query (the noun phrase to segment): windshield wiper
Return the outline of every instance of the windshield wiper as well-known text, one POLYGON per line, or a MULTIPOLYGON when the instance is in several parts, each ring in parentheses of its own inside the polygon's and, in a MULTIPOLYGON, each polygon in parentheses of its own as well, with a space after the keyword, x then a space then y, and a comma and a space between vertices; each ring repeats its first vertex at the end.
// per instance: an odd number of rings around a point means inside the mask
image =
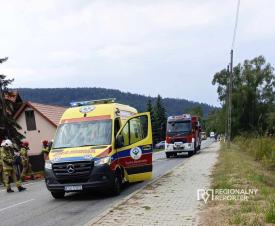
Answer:
POLYGON ((76 147, 80 147, 93 146, 97 146, 99 145, 89 144, 84 144, 86 145, 81 145, 76 147))
POLYGON ((85 144, 87 145, 74 146, 58 147, 52 148, 52 150, 61 149, 68 148, 72 148, 85 147, 90 146, 95 147, 99 146, 100 147, 104 147, 104 148, 108 146, 108 145, 94 144, 85 144))

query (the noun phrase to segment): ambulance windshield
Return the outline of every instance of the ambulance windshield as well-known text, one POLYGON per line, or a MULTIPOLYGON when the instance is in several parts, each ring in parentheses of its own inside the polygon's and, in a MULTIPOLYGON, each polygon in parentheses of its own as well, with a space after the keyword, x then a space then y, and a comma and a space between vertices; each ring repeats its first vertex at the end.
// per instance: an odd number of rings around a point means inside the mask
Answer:
POLYGON ((106 145, 110 145, 112 136, 112 120, 103 120, 101 121, 90 121, 86 122, 68 123, 63 124, 59 126, 54 140, 53 149, 64 148, 70 148, 87 146, 106 145))
POLYGON ((187 120, 189 121, 174 121, 168 122, 167 127, 167 133, 170 134, 174 134, 189 133, 191 130, 191 121, 187 120))

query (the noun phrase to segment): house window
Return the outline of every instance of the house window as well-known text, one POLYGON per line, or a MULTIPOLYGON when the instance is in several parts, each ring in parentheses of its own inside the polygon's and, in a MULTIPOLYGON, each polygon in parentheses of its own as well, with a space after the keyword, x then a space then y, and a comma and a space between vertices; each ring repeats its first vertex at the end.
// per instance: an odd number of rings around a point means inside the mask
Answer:
POLYGON ((27 110, 29 111, 25 111, 25 115, 27 128, 28 131, 36 130, 36 124, 34 112, 33 110, 27 110))

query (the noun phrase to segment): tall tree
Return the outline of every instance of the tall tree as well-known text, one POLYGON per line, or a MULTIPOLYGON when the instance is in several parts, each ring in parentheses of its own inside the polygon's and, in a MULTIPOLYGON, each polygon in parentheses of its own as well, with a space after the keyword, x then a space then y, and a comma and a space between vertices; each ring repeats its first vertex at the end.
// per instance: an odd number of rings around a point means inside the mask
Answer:
POLYGON ((199 105, 196 106, 191 108, 189 108, 184 112, 192 115, 199 116, 200 118, 204 118, 202 117, 204 116, 202 107, 199 105))
POLYGON ((154 109, 154 114, 156 125, 156 132, 158 140, 159 141, 161 141, 165 139, 166 133, 166 126, 167 120, 166 111, 163 105, 162 100, 162 98, 159 94, 157 97, 156 103, 154 109))
MULTIPOLYGON (((260 127, 265 130, 268 128, 267 118, 272 111, 275 99, 275 93, 274 89, 275 85, 275 77, 273 72, 274 70, 272 66, 268 63, 262 55, 251 60, 247 60, 233 68, 232 100, 232 134, 235 135, 244 131, 256 131, 260 127)), ((213 85, 217 85, 217 91, 223 108, 225 108, 227 90, 228 74, 225 69, 215 74, 212 83, 213 85)))
POLYGON ((152 102, 152 100, 150 99, 148 99, 147 106, 147 112, 150 112, 152 125, 153 140, 153 144, 156 144, 158 141, 158 131, 157 133, 158 129, 156 124, 155 115, 154 108, 152 102))
MULTIPOLYGON (((8 86, 11 85, 14 80, 12 79, 6 79, 6 76, 0 74, 0 140, 7 138, 11 139, 12 140, 17 143, 21 142, 20 141, 24 136, 19 133, 18 133, 17 129, 20 129, 20 127, 12 117, 12 116, 8 113, 13 111, 13 103, 7 98, 5 98, 5 93, 7 96, 9 91, 8 86)), ((8 58, 2 58, 4 59, 0 59, 0 63, 6 62, 8 58)))

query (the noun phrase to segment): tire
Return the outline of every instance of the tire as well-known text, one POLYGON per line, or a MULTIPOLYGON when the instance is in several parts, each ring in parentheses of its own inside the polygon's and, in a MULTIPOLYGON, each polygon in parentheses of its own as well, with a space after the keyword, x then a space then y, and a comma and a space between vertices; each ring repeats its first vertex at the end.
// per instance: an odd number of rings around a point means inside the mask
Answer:
POLYGON ((166 158, 170 158, 171 157, 170 153, 167 153, 166 151, 166 158))
POLYGON ((194 145, 194 149, 193 154, 196 154, 198 149, 197 146, 197 142, 195 141, 194 145))
POLYGON ((122 184, 121 175, 120 177, 119 173, 116 173, 115 177, 114 175, 112 190, 111 188, 111 193, 113 196, 117 196, 120 195, 121 191, 122 184))
POLYGON ((189 153, 188 151, 188 157, 191 157, 194 153, 194 151, 190 151, 189 153))
POLYGON ((65 194, 65 192, 51 192, 51 193, 53 197, 53 198, 57 199, 61 199, 64 198, 65 194))

